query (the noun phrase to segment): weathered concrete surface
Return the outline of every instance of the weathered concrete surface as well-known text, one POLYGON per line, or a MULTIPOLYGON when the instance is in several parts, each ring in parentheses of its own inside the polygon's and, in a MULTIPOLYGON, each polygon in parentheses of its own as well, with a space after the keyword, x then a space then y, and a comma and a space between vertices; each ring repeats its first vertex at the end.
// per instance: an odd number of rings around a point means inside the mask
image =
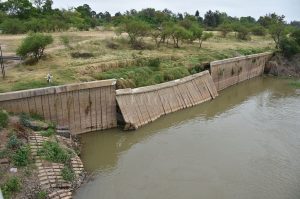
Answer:
POLYGON ((76 134, 99 130, 112 128, 117 126, 116 115, 115 88, 116 80, 104 80, 102 81, 97 81, 85 83, 75 84, 45 88, 5 93, 0 93, 0 107, 10 112, 17 113, 34 113, 43 116, 46 120, 54 122, 59 126, 67 127, 72 133, 76 134))
POLYGON ((211 71, 211 75, 218 91, 222 90, 230 86, 246 80, 263 74, 266 63, 272 56, 273 53, 266 52, 268 53, 263 53, 246 56, 244 56, 233 58, 222 60, 211 62, 210 67, 211 71))
POLYGON ((132 89, 121 89, 116 91, 116 99, 126 124, 125 126, 125 130, 132 129, 136 129, 144 125, 157 119, 163 115, 182 109, 193 106, 212 99, 219 95, 218 94, 212 79, 208 71, 206 71, 177 80, 156 85, 132 89))

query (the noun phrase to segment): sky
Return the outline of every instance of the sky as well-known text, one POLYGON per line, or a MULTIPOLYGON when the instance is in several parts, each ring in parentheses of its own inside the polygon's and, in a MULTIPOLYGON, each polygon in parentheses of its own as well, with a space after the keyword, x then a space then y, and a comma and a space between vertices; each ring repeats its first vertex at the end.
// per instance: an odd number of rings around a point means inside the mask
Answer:
POLYGON ((218 10, 226 13, 231 16, 235 16, 239 17, 244 16, 251 16, 257 19, 261 16, 266 14, 275 12, 280 15, 285 15, 288 22, 295 20, 300 21, 300 0, 228 0, 54 0, 54 7, 59 8, 63 8, 67 9, 72 7, 76 7, 80 5, 87 4, 94 10, 98 13, 99 12, 109 11, 112 15, 119 11, 122 13, 128 10, 134 9, 139 10, 146 8, 154 8, 160 10, 167 8, 172 11, 176 13, 180 12, 182 13, 187 12, 191 14, 194 14, 196 10, 199 10, 201 16, 204 16, 205 12, 209 10, 218 10))

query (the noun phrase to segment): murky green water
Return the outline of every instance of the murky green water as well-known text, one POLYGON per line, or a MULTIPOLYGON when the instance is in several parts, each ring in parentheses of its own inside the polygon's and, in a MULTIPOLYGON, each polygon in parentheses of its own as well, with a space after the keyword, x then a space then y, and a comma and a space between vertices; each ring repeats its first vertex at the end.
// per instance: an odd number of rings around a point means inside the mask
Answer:
POLYGON ((82 135, 83 149, 83 160, 87 170, 95 173, 94 178, 79 189, 75 197, 85 199, 218 199, 300 199, 300 92, 294 88, 289 87, 286 80, 266 78, 258 78, 224 90, 217 99, 198 106, 168 115, 145 127, 133 132, 124 132, 118 129, 82 135))

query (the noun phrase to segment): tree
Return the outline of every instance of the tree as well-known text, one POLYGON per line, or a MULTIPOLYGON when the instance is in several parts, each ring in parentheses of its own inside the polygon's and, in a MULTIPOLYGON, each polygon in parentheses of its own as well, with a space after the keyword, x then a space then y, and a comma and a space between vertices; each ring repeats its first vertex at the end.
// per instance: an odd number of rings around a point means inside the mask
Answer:
POLYGON ((22 43, 17 50, 17 55, 24 57, 32 57, 37 61, 44 55, 44 51, 45 47, 53 42, 53 39, 51 35, 47 35, 39 33, 31 33, 33 34, 29 34, 22 42, 22 43))
POLYGON ((209 39, 213 37, 213 33, 209 32, 204 32, 206 33, 203 33, 201 37, 198 38, 200 46, 198 47, 202 48, 202 45, 203 41, 207 41, 209 39))
POLYGON ((226 23, 222 24, 218 27, 219 32, 220 30, 222 35, 224 38, 226 37, 228 33, 232 31, 232 26, 230 24, 226 23))
POLYGON ((273 23, 273 24, 269 26, 269 32, 271 36, 275 43, 277 49, 279 48, 279 44, 284 37, 285 35, 285 28, 283 23, 273 23))
POLYGON ((3 3, 5 4, 3 5, 4 9, 7 13, 8 15, 17 17, 20 19, 25 19, 29 18, 31 11, 32 13, 33 8, 32 3, 28 0, 9 0, 3 3))
POLYGON ((176 24, 174 25, 173 25, 169 31, 172 33, 170 34, 173 40, 174 46, 175 48, 179 48, 179 41, 182 41, 190 39, 192 37, 192 33, 184 28, 185 27, 180 26, 176 24))
POLYGON ((149 34, 150 26, 149 24, 145 22, 135 18, 127 18, 123 23, 117 30, 117 34, 118 32, 120 34, 124 32, 128 34, 130 44, 131 44, 133 48, 136 45, 142 42, 143 37, 148 35, 149 34))

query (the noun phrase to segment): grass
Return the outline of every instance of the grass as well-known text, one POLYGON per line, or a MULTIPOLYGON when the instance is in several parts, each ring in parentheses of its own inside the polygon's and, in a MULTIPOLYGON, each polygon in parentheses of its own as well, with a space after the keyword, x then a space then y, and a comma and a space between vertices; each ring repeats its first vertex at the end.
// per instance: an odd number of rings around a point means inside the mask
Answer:
POLYGON ((75 178, 75 172, 70 167, 66 166, 61 170, 61 174, 64 180, 70 182, 72 182, 75 178))
POLYGON ((13 195, 15 193, 19 191, 20 191, 21 187, 21 183, 19 179, 20 178, 14 177, 9 178, 2 186, 1 184, 1 188, 4 198, 11 198, 13 195))
POLYGON ((42 136, 47 137, 49 137, 55 134, 55 130, 52 128, 50 128, 45 131, 41 131, 39 132, 42 136))
POLYGON ((289 85, 295 88, 300 88, 300 81, 298 80, 297 82, 296 80, 291 82, 290 81, 289 85))
POLYGON ((38 154, 42 156, 43 156, 44 159, 52 162, 61 163, 65 163, 69 162, 72 156, 72 153, 66 149, 62 148, 57 142, 51 141, 47 141, 43 143, 42 149, 38 150, 38 154))
MULTIPOLYGON (((49 86, 46 81, 45 76, 50 72, 53 76, 53 81, 52 85, 58 85, 102 79, 106 79, 110 77, 119 78, 126 78, 120 81, 126 82, 123 86, 135 87, 154 84, 166 81, 173 78, 194 73, 200 70, 199 66, 203 63, 226 58, 262 52, 270 50, 274 47, 273 41, 269 36, 263 37, 252 36, 252 40, 248 41, 239 41, 234 37, 234 33, 230 33, 227 38, 221 38, 216 32, 213 38, 203 43, 203 49, 198 49, 198 43, 190 44, 183 43, 179 49, 174 49, 171 44, 167 45, 163 45, 158 49, 134 50, 128 45, 126 36, 117 36, 111 31, 88 31, 90 32, 52 33, 54 41, 46 51, 46 58, 40 61, 38 64, 31 66, 20 64, 14 67, 8 67, 6 74, 7 78, 0 81, 0 92, 3 92, 45 87, 49 86), (153 63, 132 64, 126 65, 126 60, 152 60, 153 63), (107 71, 102 72, 102 65, 115 62, 114 67, 110 66, 107 71), (72 53, 83 55, 94 55, 91 57, 84 57, 72 58, 72 53), (153 65, 158 58, 160 61, 159 68, 153 65), (62 35, 68 41, 67 45, 61 40, 62 35), (131 76, 142 76, 139 78, 131 76), (113 47, 107 44, 114 44, 113 47)), ((4 54, 10 53, 14 53, 24 35, 15 36, 7 35, 1 38, 6 47, 4 54)), ((149 46, 154 44, 150 37, 145 39, 149 46)))
POLYGON ((6 127, 8 123, 8 115, 5 111, 1 110, 0 111, 0 131, 1 129, 6 127))
POLYGON ((14 165, 18 167, 22 167, 27 166, 30 162, 30 149, 28 145, 24 145, 26 146, 22 146, 20 149, 19 148, 16 152, 12 157, 14 165))

